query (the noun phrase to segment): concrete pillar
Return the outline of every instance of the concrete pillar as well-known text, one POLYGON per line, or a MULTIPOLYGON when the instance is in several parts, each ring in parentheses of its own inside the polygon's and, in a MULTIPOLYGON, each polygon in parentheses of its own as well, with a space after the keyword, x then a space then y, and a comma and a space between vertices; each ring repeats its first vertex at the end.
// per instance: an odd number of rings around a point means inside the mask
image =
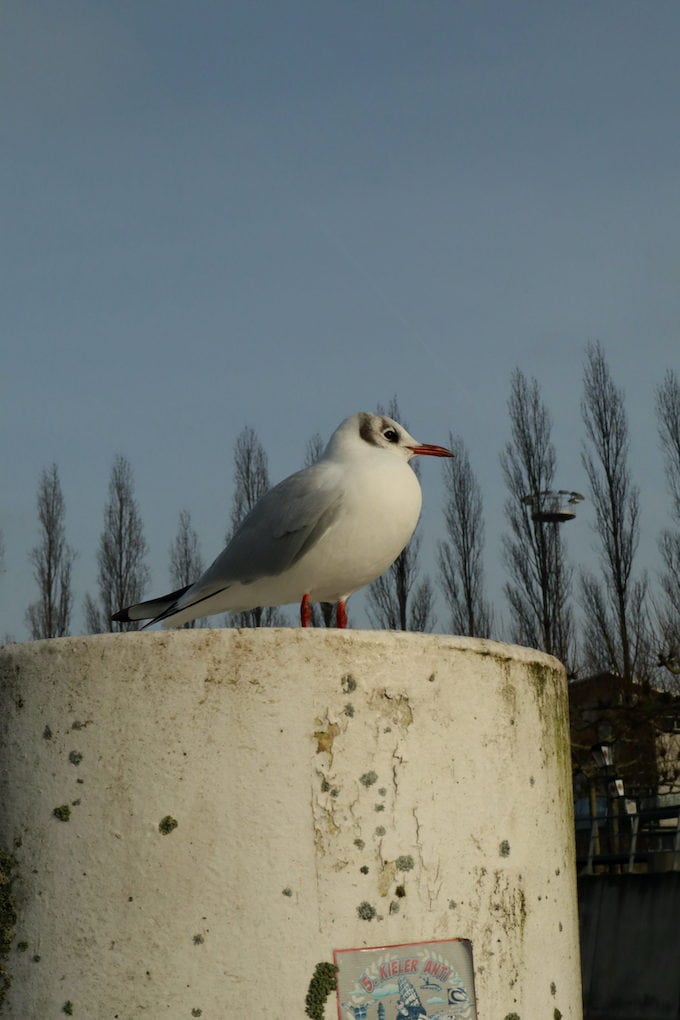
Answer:
MULTIPOLYGON (((532 650, 480 640, 388 632, 206 629, 61 639, 4 647, 0 657, 0 872, 13 877, 11 906, 2 915, 14 938, 4 966, 10 979, 1 1016, 29 1020, 71 1015, 89 1020, 250 1016, 262 1020, 305 1019, 305 1000, 317 963, 332 963, 334 950, 468 939, 472 944, 477 1006, 436 1006, 425 982, 413 980, 429 1017, 477 1016, 481 1020, 579 1020, 581 1007, 566 680, 559 662, 532 650)), ((327 1020, 339 1016, 333 993, 320 1014, 327 1020)), ((396 1008, 387 996, 381 1014, 392 1020, 396 1008)), ((380 1000, 373 998, 366 1015, 373 1020, 380 1000)))

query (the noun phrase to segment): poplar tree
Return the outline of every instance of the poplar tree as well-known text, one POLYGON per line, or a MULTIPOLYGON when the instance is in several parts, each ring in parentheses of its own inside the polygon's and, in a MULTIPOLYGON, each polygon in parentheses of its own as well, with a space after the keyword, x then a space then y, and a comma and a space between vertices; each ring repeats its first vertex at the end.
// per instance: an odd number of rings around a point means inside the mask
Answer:
POLYGON ((590 343, 586 350, 583 397, 581 406, 586 435, 582 448, 581 458, 590 486, 590 494, 595 512, 595 532, 598 542, 600 577, 587 570, 580 571, 581 600, 584 610, 584 656, 590 671, 609 671, 621 677, 624 694, 630 696, 633 682, 649 678, 649 639, 646 574, 636 578, 633 569, 639 538, 640 516, 639 489, 633 483, 628 463, 630 441, 623 392, 615 385, 600 343, 590 343))
POLYGON ((39 542, 31 551, 29 556, 38 588, 38 599, 28 607, 25 615, 32 640, 68 635, 73 601, 71 583, 73 562, 76 556, 65 539, 65 505, 57 465, 53 463, 50 468, 43 470, 40 478, 37 496, 37 507, 40 530, 39 542))
POLYGON ((517 368, 512 375, 508 407, 511 435, 500 458, 508 495, 504 508, 510 529, 502 538, 504 558, 509 577, 504 587, 511 614, 512 639, 520 644, 538 648, 557 656, 571 669, 575 656, 573 616, 570 601, 572 573, 565 554, 560 525, 533 519, 532 507, 527 498, 551 491, 555 483, 556 453, 552 438, 552 418, 541 397, 537 380, 528 378, 517 368))
MULTIPOLYGON (((231 526, 226 535, 227 543, 244 519, 270 487, 267 455, 254 429, 246 425, 237 436, 234 448, 234 488, 230 520, 231 526)), ((229 613, 227 617, 228 625, 236 627, 268 627, 280 626, 283 622, 283 616, 276 607, 258 607, 249 610, 229 613)))
POLYGON ((449 609, 452 633, 476 637, 490 637, 492 622, 492 611, 485 595, 483 557, 485 529, 481 491, 472 467, 467 449, 462 439, 449 433, 449 446, 454 454, 453 458, 445 461, 444 472, 445 490, 444 517, 446 538, 438 543, 438 558, 440 585, 449 609))
POLYGON ((659 663, 675 675, 680 675, 680 381, 674 370, 668 370, 662 383, 656 390, 656 408, 658 432, 663 453, 667 486, 670 498, 671 527, 663 529, 658 542, 663 567, 660 576, 661 594, 656 611, 659 630, 659 663))
POLYGON ((86 625, 89 632, 98 633, 110 630, 138 630, 141 625, 139 621, 120 623, 111 621, 111 616, 121 608, 141 601, 150 579, 150 571, 146 563, 147 548, 141 516, 134 492, 134 476, 129 460, 118 454, 114 460, 108 488, 109 499, 104 510, 104 523, 97 552, 98 574, 98 600, 87 594, 84 607, 86 625))
MULTIPOLYGON (((170 580, 172 589, 179 589, 194 583, 203 573, 204 568, 199 546, 198 534, 192 526, 190 512, 184 508, 179 515, 178 530, 169 550, 170 564, 170 580)), ((203 626, 205 617, 184 623, 182 627, 190 629, 203 626)))

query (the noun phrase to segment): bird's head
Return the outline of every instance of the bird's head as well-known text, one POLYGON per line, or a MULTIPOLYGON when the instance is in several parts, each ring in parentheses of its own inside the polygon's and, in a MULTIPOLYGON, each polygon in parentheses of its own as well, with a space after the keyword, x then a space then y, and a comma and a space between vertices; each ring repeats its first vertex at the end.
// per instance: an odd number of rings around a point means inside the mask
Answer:
POLYGON ((422 455, 441 457, 453 457, 452 452, 445 447, 420 443, 400 424, 388 416, 366 412, 358 412, 342 422, 333 435, 328 445, 327 452, 332 453, 341 450, 345 453, 354 452, 359 453, 367 448, 375 450, 383 449, 396 455, 408 462, 413 456, 422 455))

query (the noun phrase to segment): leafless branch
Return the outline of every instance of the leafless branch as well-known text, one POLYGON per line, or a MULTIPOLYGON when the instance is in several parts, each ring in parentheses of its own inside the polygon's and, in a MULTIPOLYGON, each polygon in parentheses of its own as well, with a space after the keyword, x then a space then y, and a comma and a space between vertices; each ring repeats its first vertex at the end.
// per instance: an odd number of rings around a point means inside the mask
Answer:
POLYGON ((111 624, 110 618, 119 608, 141 601, 150 579, 150 572, 145 560, 147 549, 140 512, 134 494, 134 479, 131 465, 125 457, 117 455, 114 460, 109 483, 109 499, 104 511, 104 526, 100 537, 97 555, 98 567, 98 602, 88 594, 85 599, 84 608, 87 628, 95 633, 116 628, 120 630, 137 630, 141 624, 137 622, 111 624))
MULTIPOLYGON (((199 546, 198 535, 191 523, 191 516, 188 510, 184 509, 180 513, 177 533, 169 551, 170 561, 170 578, 172 587, 177 589, 194 583, 203 572, 203 563, 199 546)), ((186 628, 200 627, 202 623, 200 619, 190 621, 182 625, 186 628)))
POLYGON ((552 423, 549 412, 541 398, 537 380, 528 380, 518 368, 512 375, 508 409, 512 436, 501 455, 501 465, 508 493, 505 510, 511 531, 502 538, 503 555, 510 579, 503 588, 510 607, 514 641, 540 648, 559 657, 571 670, 575 657, 574 625, 571 604, 572 569, 568 565, 559 524, 534 521, 525 500, 527 496, 551 490, 555 481, 556 455, 551 437, 552 423))
POLYGON ((64 525, 65 507, 57 466, 53 463, 50 468, 43 471, 40 479, 37 498, 38 517, 40 526, 40 542, 31 550, 30 559, 34 568, 34 575, 39 591, 38 600, 28 607, 26 617, 32 639, 59 637, 68 634, 72 607, 71 573, 75 554, 66 542, 64 525))
POLYGON ((438 544, 438 556, 440 584, 449 608, 453 633, 489 638, 492 624, 492 611, 484 593, 484 572, 483 565, 484 531, 483 506, 480 488, 471 466, 469 455, 462 439, 449 434, 449 445, 455 456, 445 462, 445 481, 446 493, 444 509, 446 539, 438 544))
MULTIPOLYGON (((621 675, 624 690, 629 696, 634 679, 645 679, 649 661, 646 580, 634 583, 632 573, 639 536, 639 490, 632 482, 628 464, 629 442, 627 418, 622 391, 614 385, 602 348, 597 342, 587 346, 584 376, 584 394, 581 407, 587 437, 582 447, 582 462, 589 481, 595 513, 595 531, 599 542, 602 583, 601 591, 602 613, 595 619, 589 619, 592 655, 597 656, 595 625, 600 629, 599 645, 601 664, 621 675)), ((587 615, 590 605, 587 585, 581 578, 581 597, 587 615)))
MULTIPOLYGON (((231 528, 226 537, 228 541, 259 500, 268 490, 270 486, 267 455, 253 428, 247 425, 240 432, 234 445, 234 491, 232 499, 231 520, 231 528)), ((280 626, 283 621, 282 613, 275 607, 257 607, 249 610, 227 614, 227 625, 235 627, 247 627, 280 626)))

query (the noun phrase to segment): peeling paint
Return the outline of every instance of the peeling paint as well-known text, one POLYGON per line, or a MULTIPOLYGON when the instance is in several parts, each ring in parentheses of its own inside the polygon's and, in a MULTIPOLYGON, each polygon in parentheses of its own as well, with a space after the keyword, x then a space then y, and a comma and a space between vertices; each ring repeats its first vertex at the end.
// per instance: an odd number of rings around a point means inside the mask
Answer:
POLYGON ((386 897, 394 881, 396 873, 396 865, 394 861, 385 861, 382 866, 378 879, 378 892, 381 897, 386 897))
POLYGON ((390 694, 386 688, 378 690, 373 690, 368 698, 369 706, 373 712, 378 713, 385 719, 403 730, 411 726, 413 722, 413 713, 408 696, 403 694, 390 694))
POLYGON ((319 730, 314 732, 314 737, 317 742, 317 753, 327 753, 332 754, 332 750, 334 741, 341 731, 338 724, 329 722, 325 730, 319 730))

